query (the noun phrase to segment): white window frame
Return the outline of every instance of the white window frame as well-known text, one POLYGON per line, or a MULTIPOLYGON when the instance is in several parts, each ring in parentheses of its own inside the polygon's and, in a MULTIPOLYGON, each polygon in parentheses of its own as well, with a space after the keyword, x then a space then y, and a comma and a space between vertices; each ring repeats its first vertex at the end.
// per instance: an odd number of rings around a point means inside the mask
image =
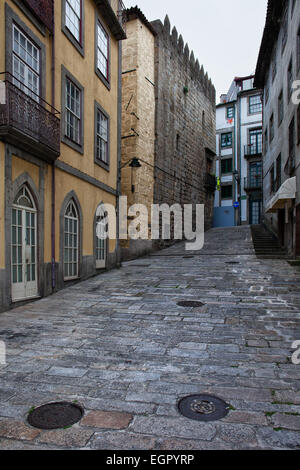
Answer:
POLYGON ((39 101, 40 87, 40 49, 13 23, 12 34, 12 74, 14 78, 14 84, 25 93, 37 101, 39 101), (36 77, 36 86, 34 86, 32 81, 29 76, 36 77), (19 40, 18 42, 15 38, 15 34, 17 33, 19 40), (23 77, 20 71, 21 66, 23 69, 23 77), (16 64, 18 64, 19 70, 16 70, 16 64), (30 52, 31 49, 32 55, 30 52))

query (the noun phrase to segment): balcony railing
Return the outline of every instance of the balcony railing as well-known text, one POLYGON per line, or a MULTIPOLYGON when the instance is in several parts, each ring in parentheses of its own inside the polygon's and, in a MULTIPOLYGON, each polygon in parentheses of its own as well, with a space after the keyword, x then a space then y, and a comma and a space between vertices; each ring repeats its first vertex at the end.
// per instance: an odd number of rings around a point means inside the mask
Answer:
POLYGON ((249 178, 244 178, 244 187, 245 191, 257 190, 262 189, 262 176, 260 175, 256 175, 258 176, 253 176, 249 178))
POLYGON ((15 78, 8 73, 0 73, 0 139, 17 146, 33 154, 46 161, 51 162, 58 158, 60 151, 60 119, 58 118, 59 112, 15 78), (1 82, 1 77, 5 78, 1 82))
POLYGON ((244 148, 244 153, 245 157, 262 154, 262 144, 258 142, 255 144, 245 145, 244 148))
POLYGON ((214 192, 216 188, 217 182, 217 180, 215 176, 210 174, 211 173, 206 173, 205 178, 205 188, 210 192, 214 192))

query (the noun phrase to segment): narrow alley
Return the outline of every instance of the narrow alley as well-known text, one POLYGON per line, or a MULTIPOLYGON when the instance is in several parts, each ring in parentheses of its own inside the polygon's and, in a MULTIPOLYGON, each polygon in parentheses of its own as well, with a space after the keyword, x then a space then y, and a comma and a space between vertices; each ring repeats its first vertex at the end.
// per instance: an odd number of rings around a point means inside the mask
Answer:
POLYGON ((0 314, 0 339, 6 343, 7 364, 0 367, 0 449, 166 449, 191 450, 206 449, 300 449, 300 366, 292 364, 293 342, 300 339, 300 270, 283 260, 258 260, 255 255, 249 226, 224 229, 213 229, 206 233, 205 248, 198 252, 186 252, 183 243, 140 259, 123 263, 122 268, 110 271, 48 297, 0 314), (44 431, 31 427, 26 421, 29 410, 52 401, 69 401, 82 404, 84 411, 82 420, 69 429, 44 431), (185 418, 177 411, 180 398, 197 393, 207 393, 217 396, 230 405, 229 414, 219 422, 203 423, 185 418), (199 301, 198 307, 182 307, 177 304, 184 301, 199 301))

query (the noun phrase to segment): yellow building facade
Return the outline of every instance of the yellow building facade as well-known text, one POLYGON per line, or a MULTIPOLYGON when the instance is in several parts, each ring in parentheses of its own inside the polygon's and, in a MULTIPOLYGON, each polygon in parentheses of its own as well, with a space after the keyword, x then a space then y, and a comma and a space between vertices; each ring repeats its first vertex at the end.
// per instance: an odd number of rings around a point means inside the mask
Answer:
POLYGON ((122 2, 104 0, 20 1, 0 0, 0 38, 5 47, 0 54, 0 113, 0 309, 6 309, 15 303, 47 295, 76 281, 87 278, 119 263, 119 249, 117 240, 103 240, 95 234, 106 230, 103 204, 118 206, 120 156, 121 40, 125 38, 122 22, 122 2))

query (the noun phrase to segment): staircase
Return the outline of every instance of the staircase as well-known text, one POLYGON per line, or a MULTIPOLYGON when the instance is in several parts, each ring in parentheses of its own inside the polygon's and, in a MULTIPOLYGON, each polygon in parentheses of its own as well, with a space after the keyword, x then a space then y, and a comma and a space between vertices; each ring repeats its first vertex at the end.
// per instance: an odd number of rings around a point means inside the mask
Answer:
POLYGON ((281 246, 277 238, 262 225, 251 225, 252 236, 255 252, 257 257, 261 259, 287 259, 288 257, 286 252, 281 246))

